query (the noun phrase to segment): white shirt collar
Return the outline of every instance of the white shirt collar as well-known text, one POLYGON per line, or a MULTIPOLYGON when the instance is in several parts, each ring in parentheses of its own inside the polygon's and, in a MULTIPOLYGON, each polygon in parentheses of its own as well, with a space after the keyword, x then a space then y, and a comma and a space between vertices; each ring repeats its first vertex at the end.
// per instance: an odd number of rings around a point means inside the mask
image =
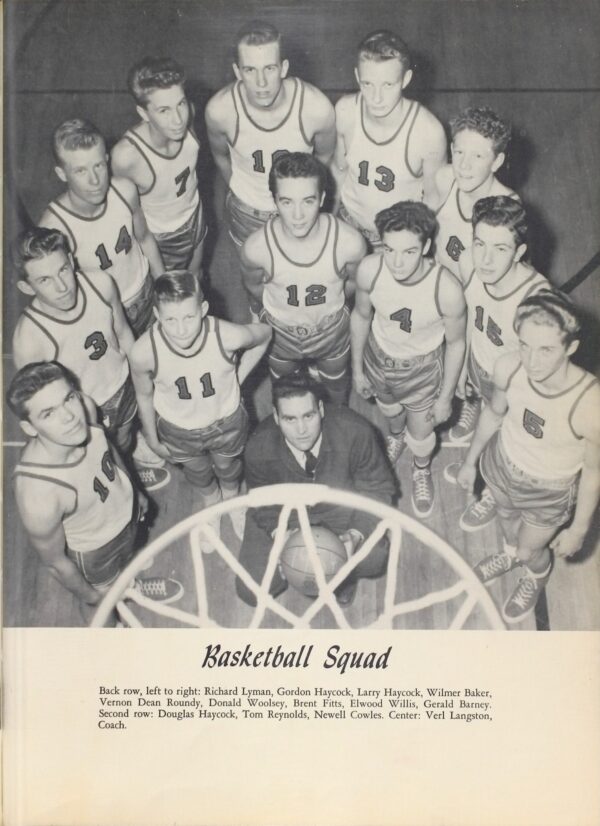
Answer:
MULTIPOLYGON (((305 468, 306 460, 305 451, 296 449, 286 438, 285 441, 292 454, 302 468, 305 468)), ((322 441, 322 431, 317 440, 310 450, 311 453, 316 457, 318 457, 322 441)))

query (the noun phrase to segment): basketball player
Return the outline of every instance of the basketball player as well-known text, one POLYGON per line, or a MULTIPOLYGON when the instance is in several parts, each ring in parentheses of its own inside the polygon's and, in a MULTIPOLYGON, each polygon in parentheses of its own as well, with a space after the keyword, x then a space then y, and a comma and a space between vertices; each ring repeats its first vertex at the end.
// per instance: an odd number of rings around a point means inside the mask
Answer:
MULTIPOLYGON (((73 377, 62 365, 54 361, 30 363, 18 371, 7 390, 7 401, 29 439, 14 472, 15 493, 19 513, 30 540, 41 560, 59 582, 79 599, 82 616, 88 621, 103 595, 134 555, 138 522, 144 519, 147 502, 142 494, 134 491, 129 477, 118 455, 107 440, 101 427, 87 424, 95 416, 92 401, 76 390, 73 377)), ((144 596, 163 602, 173 602, 181 597, 184 588, 175 579, 153 578, 136 580, 135 586, 144 596)))
POLYGON ((407 47, 398 35, 386 30, 379 30, 368 35, 359 45, 355 76, 360 88, 359 93, 343 96, 336 105, 337 145, 332 171, 338 183, 339 216, 362 232, 372 247, 382 248, 374 225, 377 213, 401 200, 423 200, 424 195, 429 196, 435 173, 446 160, 446 139, 443 127, 432 113, 415 101, 405 97, 404 92, 412 78, 411 60, 407 47))
POLYGON ((141 208, 137 191, 130 181, 115 177, 111 182, 104 139, 94 125, 82 118, 64 121, 54 132, 53 145, 56 176, 66 184, 66 190, 46 208, 39 222, 41 226, 59 230, 65 234, 79 267, 87 272, 105 271, 112 277, 116 285, 128 319, 135 336, 139 336, 152 322, 152 282, 163 270, 163 264, 154 238, 149 230, 141 208))
POLYGON ((495 175, 504 162, 506 149, 510 138, 511 127, 488 107, 478 108, 473 107, 465 110, 450 122, 452 141, 451 147, 452 163, 439 168, 435 177, 435 186, 427 203, 436 210, 439 227, 435 245, 436 259, 458 277, 459 271, 458 262, 463 251, 470 246, 472 239, 472 213, 475 203, 481 198, 494 195, 504 195, 518 199, 518 195, 499 181, 495 175))
MULTIPOLYGON (((325 484, 337 489, 354 491, 387 504, 391 502, 394 492, 394 484, 372 427, 363 417, 346 407, 324 404, 322 400, 322 384, 303 372, 283 376, 273 382, 273 416, 262 421, 250 438, 244 456, 245 478, 250 489, 266 485, 286 483, 325 484)), ((262 581, 268 562, 272 534, 277 526, 280 511, 276 505, 249 510, 239 560, 258 584, 262 581)), ((355 512, 339 506, 321 503, 308 508, 310 524, 326 526, 340 537, 350 557, 372 532, 377 522, 376 518, 362 512, 355 512)), ((357 577, 379 577, 385 572, 388 554, 387 544, 381 540, 342 585, 336 594, 340 602, 349 603, 354 591, 357 577)), ((241 599, 251 605, 256 605, 256 597, 238 578, 235 586, 241 599)), ((287 583, 278 570, 270 585, 270 593, 276 596, 286 589, 287 583)), ((294 515, 288 524, 291 531, 299 526, 294 515)))
POLYGON ((485 584, 519 566, 523 566, 523 575, 501 611, 506 622, 518 623, 533 610, 551 572, 553 554, 568 558, 580 549, 600 497, 600 427, 597 413, 600 406, 600 387, 596 378, 570 361, 579 344, 580 324, 573 307, 561 293, 549 290, 526 298, 516 310, 515 327, 519 340, 519 351, 501 356, 494 368, 494 390, 491 402, 483 409, 469 450, 457 477, 458 484, 472 492, 479 456, 481 472, 495 499, 505 539, 504 549, 483 559, 474 570, 485 584))
POLYGON ((143 429, 150 448, 166 460, 180 464, 188 482, 198 488, 205 507, 237 495, 242 471, 241 455, 247 438, 248 418, 241 400, 240 385, 263 355, 271 337, 271 330, 267 324, 236 325, 207 315, 208 307, 197 279, 189 271, 173 271, 160 277, 155 284, 155 325, 134 344, 131 356, 132 372, 143 429), (235 356, 240 349, 245 351, 238 365, 235 356))
MULTIPOLYGON (((472 217, 472 246, 461 257, 459 263, 461 277, 464 284, 469 319, 467 329, 467 353, 457 391, 462 400, 459 420, 449 431, 450 440, 461 442, 471 437, 482 403, 487 404, 491 401, 493 390, 492 376, 495 363, 501 355, 518 349, 518 336, 513 326, 516 309, 524 298, 550 286, 547 280, 523 260, 527 250, 527 215, 520 202, 505 194, 480 199, 474 206, 472 217)), ((461 516, 460 525, 466 531, 479 530, 495 517, 495 502, 489 490, 485 487, 480 499, 472 503, 461 516)), ((451 470, 445 476, 452 479, 451 470)))
POLYGON ((196 171, 199 143, 193 128, 193 109, 186 96, 184 70, 177 62, 169 58, 146 57, 132 68, 128 77, 128 87, 135 101, 140 121, 126 133, 113 149, 111 157, 114 173, 130 179, 137 187, 146 220, 157 241, 166 270, 186 269, 201 278, 202 252, 207 230, 199 192, 196 171))
POLYGON ((365 254, 366 246, 361 234, 337 218, 320 211, 325 195, 327 172, 324 166, 310 154, 298 152, 280 156, 271 167, 269 182, 279 214, 248 238, 242 250, 245 286, 250 294, 251 309, 272 326, 274 331, 273 344, 269 354, 269 368, 274 379, 297 369, 302 362, 309 359, 315 366, 332 402, 344 404, 350 391, 348 370, 350 355, 349 312, 345 304, 345 289, 353 291, 356 266, 365 254))
POLYGON ((223 88, 208 102, 205 113, 209 141, 215 162, 229 188, 226 203, 228 231, 239 250, 251 233, 262 227, 277 211, 268 183, 271 166, 276 157, 286 151, 312 152, 323 163, 328 164, 333 154, 335 143, 335 117, 332 105, 320 91, 310 84, 288 75, 289 64, 283 53, 280 33, 271 24, 255 20, 240 30, 236 39, 236 54, 233 69, 237 81, 223 88))
POLYGON ((436 441, 434 428, 450 418, 452 400, 464 358, 466 310, 462 287, 451 273, 428 257, 437 225, 434 213, 422 202, 404 201, 387 208, 376 215, 375 224, 383 245, 383 251, 366 257, 358 267, 355 304, 351 319, 352 365, 355 388, 364 399, 373 396, 389 424, 388 455, 394 466, 406 442, 413 454, 412 487, 412 507, 418 517, 427 517, 433 512, 434 490, 430 464, 436 441))
POLYGON ((75 374, 83 390, 98 406, 103 424, 115 445, 125 455, 131 450, 132 428, 136 411, 135 396, 129 373, 128 356, 133 345, 133 336, 125 316, 115 283, 106 273, 97 269, 90 274, 77 270, 66 236, 57 229, 37 227, 27 231, 19 238, 15 247, 15 263, 18 277, 17 286, 20 291, 33 299, 17 321, 13 338, 13 355, 17 369, 33 362, 57 360, 75 374))

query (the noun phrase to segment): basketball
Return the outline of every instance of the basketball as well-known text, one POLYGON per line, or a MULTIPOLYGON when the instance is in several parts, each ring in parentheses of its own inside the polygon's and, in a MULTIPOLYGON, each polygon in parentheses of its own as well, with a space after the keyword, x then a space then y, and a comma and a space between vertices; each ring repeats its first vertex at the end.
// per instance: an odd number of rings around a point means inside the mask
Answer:
MULTIPOLYGON (((315 573, 301 530, 296 530, 288 538, 282 552, 280 559, 281 570, 290 585, 305 595, 311 597, 316 597, 318 593, 318 587, 315 573)), ((337 535, 327 528, 319 526, 313 526, 312 531, 317 553, 323 568, 325 579, 328 583, 347 560, 347 553, 345 547, 337 535)))

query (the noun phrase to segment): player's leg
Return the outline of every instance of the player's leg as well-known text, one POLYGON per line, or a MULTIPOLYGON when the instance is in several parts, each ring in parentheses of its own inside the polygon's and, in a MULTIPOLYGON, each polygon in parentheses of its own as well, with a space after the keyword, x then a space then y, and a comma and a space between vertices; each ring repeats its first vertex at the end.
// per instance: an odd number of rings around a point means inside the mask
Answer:
MULTIPOLYGON (((214 472, 219 484, 221 497, 225 500, 234 498, 239 495, 243 472, 242 455, 247 441, 249 429, 249 419, 245 408, 242 404, 229 416, 215 423, 210 429, 210 435, 205 435, 205 443, 210 454, 214 472)), ((229 517, 235 532, 240 540, 243 536, 245 516, 245 511, 239 508, 234 509, 229 512, 229 517)))
POLYGON ((349 313, 346 307, 343 307, 325 328, 318 331, 306 345, 305 351, 314 361, 319 377, 326 389, 330 402, 342 405, 347 404, 350 390, 350 336, 349 313))
POLYGON ((522 520, 517 539, 516 556, 523 565, 524 573, 514 590, 503 605, 502 615, 507 623, 518 623, 533 611, 550 575, 552 566, 552 557, 548 544, 556 533, 556 527, 542 527, 531 525, 522 520))
POLYGON ((375 392, 375 400, 378 407, 388 425, 388 435, 386 439, 386 452, 391 464, 394 468, 405 447, 406 425, 406 415, 404 407, 398 400, 399 396, 394 368, 395 360, 388 357, 379 347, 371 334, 368 339, 364 352, 363 364, 365 375, 375 392))
POLYGON ((412 493, 411 498, 413 510, 416 515, 423 518, 429 516, 433 510, 434 498, 434 488, 431 470, 431 458, 436 445, 436 438, 430 409, 416 410, 407 409, 407 424, 406 443, 413 455, 412 482, 412 493))

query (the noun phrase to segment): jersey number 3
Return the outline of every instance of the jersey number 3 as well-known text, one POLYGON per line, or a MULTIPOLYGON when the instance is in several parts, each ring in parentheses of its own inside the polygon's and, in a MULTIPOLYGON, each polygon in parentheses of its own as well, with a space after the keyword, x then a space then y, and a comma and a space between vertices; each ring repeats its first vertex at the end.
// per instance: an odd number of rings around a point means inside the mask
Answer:
POLYGON ((106 353, 108 346, 105 338, 102 332, 96 331, 87 336, 84 343, 84 348, 87 350, 92 347, 92 351, 89 355, 89 360, 99 360, 106 353))

